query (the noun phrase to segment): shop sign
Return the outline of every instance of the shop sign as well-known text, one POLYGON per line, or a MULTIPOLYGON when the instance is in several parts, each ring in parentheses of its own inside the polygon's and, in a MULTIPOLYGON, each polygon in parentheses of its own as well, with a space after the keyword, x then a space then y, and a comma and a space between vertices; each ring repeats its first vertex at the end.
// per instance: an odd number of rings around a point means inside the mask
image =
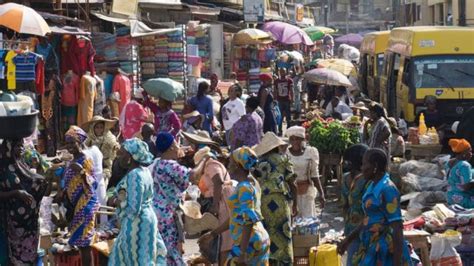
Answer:
POLYGON ((304 5, 300 4, 295 4, 295 21, 298 22, 302 22, 304 18, 304 5))
POLYGON ((265 0, 244 0, 244 6, 243 4, 244 12, 244 21, 247 23, 262 23, 264 22, 265 10, 265 0))
POLYGON ((112 7, 112 12, 114 13, 126 15, 130 17, 137 17, 138 0, 113 0, 112 7))

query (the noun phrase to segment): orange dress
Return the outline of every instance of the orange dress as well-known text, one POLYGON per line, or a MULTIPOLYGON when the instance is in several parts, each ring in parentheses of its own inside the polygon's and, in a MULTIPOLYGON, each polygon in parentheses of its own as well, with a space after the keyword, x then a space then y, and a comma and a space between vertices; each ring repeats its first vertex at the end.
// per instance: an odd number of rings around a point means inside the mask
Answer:
POLYGON ((97 94, 96 91, 96 82, 97 82, 95 78, 89 75, 83 75, 80 82, 79 94, 78 111, 77 124, 80 126, 87 122, 91 120, 93 116, 94 106, 95 99, 97 94))

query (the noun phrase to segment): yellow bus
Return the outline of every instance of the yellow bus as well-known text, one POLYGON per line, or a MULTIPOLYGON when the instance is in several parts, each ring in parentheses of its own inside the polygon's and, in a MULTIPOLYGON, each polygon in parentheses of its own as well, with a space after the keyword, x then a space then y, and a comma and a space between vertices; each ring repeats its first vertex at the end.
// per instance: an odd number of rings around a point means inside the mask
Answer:
POLYGON ((365 35, 360 48, 360 52, 361 56, 360 61, 361 63, 358 76, 362 91, 364 93, 372 100, 379 101, 380 94, 379 91, 380 85, 379 80, 382 70, 384 59, 384 53, 387 47, 390 31, 381 31, 377 32, 372 32, 365 35))
POLYGON ((422 26, 418 27, 406 27, 396 28, 391 31, 384 59, 384 69, 380 79, 381 87, 381 101, 391 116, 399 117, 403 115, 408 122, 414 122, 417 114, 424 108, 423 103, 425 96, 432 95, 438 99, 437 104, 438 111, 443 114, 446 123, 451 123, 459 119, 465 111, 474 105, 474 28, 463 27, 422 26))

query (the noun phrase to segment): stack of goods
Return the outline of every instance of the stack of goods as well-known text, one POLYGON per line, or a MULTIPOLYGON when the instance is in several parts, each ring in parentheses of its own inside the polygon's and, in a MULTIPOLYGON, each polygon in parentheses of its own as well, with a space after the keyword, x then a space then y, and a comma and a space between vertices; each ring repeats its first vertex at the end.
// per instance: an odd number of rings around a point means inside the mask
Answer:
POLYGON ((299 217, 294 220, 292 231, 294 235, 317 235, 320 222, 318 218, 313 217, 303 218, 299 217))
POLYGON ((195 44, 199 46, 199 50, 198 54, 201 59, 202 64, 201 71, 201 76, 204 78, 209 78, 211 74, 210 63, 210 41, 209 32, 210 24, 202 24, 195 27, 190 27, 187 32, 187 44, 195 44))
POLYGON ((295 218, 292 228, 293 237, 294 257, 307 256, 311 248, 318 245, 319 241, 319 227, 320 223, 319 219, 315 218, 295 218))
POLYGON ((241 84, 243 84, 249 89, 249 93, 257 93, 260 87, 260 83, 258 76, 262 73, 271 73, 271 63, 276 57, 276 52, 275 48, 268 46, 251 46, 247 47, 238 47, 234 48, 234 54, 233 69, 237 74, 237 78, 241 84))
POLYGON ((168 56, 169 62, 168 64, 169 78, 182 83, 184 82, 185 69, 184 60, 185 56, 184 45, 184 38, 182 29, 174 32, 167 34, 168 40, 168 56))
POLYGON ((155 61, 155 36, 146 36, 141 39, 140 51, 141 63, 141 69, 142 77, 145 76, 149 76, 153 77, 156 76, 155 67, 156 62, 155 61))
POLYGON ((117 58, 116 39, 116 35, 109 33, 105 33, 99 32, 97 33, 93 33, 91 39, 92 43, 96 50, 96 56, 94 57, 95 63, 95 67, 98 72, 105 71, 112 71, 120 65, 116 62, 117 58))
POLYGON ((168 75, 168 37, 165 35, 159 35, 155 37, 156 41, 155 46, 155 67, 156 77, 167 77, 168 75))

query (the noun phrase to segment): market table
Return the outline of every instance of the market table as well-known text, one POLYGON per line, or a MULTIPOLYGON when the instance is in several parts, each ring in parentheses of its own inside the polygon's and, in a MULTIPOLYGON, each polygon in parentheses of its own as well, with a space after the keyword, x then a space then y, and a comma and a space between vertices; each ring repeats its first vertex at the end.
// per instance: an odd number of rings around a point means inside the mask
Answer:
POLYGON ((406 240, 412 244, 414 249, 420 249, 421 253, 421 261, 422 265, 426 266, 430 266, 431 264, 429 255, 430 253, 429 249, 430 237, 431 235, 427 232, 423 230, 412 230, 408 231, 404 231, 404 236, 406 240))

